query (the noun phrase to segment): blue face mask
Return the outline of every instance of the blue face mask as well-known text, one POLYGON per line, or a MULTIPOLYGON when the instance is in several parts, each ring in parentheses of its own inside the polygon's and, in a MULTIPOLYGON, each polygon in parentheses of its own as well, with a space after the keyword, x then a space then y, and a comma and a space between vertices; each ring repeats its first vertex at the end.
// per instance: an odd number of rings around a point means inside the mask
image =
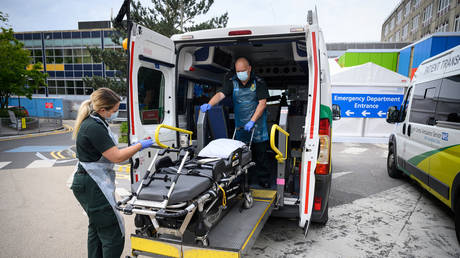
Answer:
POLYGON ((118 116, 119 111, 118 110, 110 116, 109 120, 113 121, 113 120, 117 118, 118 116))
POLYGON ((236 73, 239 80, 243 82, 248 80, 248 75, 247 71, 241 71, 243 72, 238 72, 236 73))

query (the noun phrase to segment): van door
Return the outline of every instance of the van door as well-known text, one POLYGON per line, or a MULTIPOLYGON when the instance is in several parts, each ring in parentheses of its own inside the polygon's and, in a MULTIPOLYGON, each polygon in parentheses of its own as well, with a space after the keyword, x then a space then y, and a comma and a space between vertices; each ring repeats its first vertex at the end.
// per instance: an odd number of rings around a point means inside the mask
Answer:
POLYGON ((435 119, 436 124, 433 129, 433 137, 436 141, 432 152, 426 153, 424 162, 429 162, 430 170, 430 177, 429 184, 431 192, 447 205, 451 208, 452 190, 453 183, 455 178, 460 171, 460 75, 457 74, 443 78, 437 101, 435 119))
POLYGON ((405 162, 405 169, 420 182, 427 186, 429 185, 429 163, 421 163, 425 154, 433 150, 437 143, 434 134, 436 100, 438 95, 441 82, 441 79, 427 81, 416 83, 413 89, 413 93, 412 102, 410 107, 409 120, 405 129, 403 127, 403 137, 407 138, 401 154, 402 157, 405 162))
MULTIPOLYGON (((175 62, 176 58, 175 53, 174 44, 172 40, 141 25, 133 23, 130 33, 129 54, 129 89, 128 104, 129 142, 133 144, 141 140, 149 137, 154 138, 154 133, 157 125, 164 124, 175 126, 175 92, 175 62)), ((150 149, 146 149, 133 156, 132 170, 131 175, 132 183, 137 182, 146 170, 153 156, 150 149)), ((160 139, 162 143, 171 146, 176 142, 176 135, 174 131, 165 130, 160 132, 160 139)))
POLYGON ((306 30, 306 41, 308 57, 309 80, 308 87, 308 107, 306 116, 304 129, 305 145, 302 151, 301 176, 299 214, 299 226, 304 228, 306 234, 309 226, 312 211, 315 186, 315 172, 318 152, 319 136, 319 132, 320 94, 320 60, 319 29, 316 15, 309 15, 310 24, 306 30))

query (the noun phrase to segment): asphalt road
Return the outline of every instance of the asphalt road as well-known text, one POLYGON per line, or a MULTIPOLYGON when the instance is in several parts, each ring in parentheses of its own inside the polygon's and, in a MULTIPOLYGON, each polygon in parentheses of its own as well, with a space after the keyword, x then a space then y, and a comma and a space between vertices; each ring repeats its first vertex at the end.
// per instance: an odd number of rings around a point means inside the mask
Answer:
MULTIPOLYGON (((385 144, 367 144, 333 143, 333 165, 334 171, 330 202, 329 221, 326 226, 312 225, 306 239, 297 225, 297 221, 277 218, 270 218, 249 253, 248 257, 460 257, 460 249, 456 239, 452 212, 441 203, 408 179, 395 180, 387 177, 385 165, 387 152, 385 144)), ((66 185, 71 180, 73 164, 55 163, 62 160, 58 154, 65 155, 64 150, 43 149, 40 153, 51 161, 47 162, 34 162, 43 159, 37 156, 36 152, 4 152, 26 146, 62 146, 73 146, 69 134, 60 134, 27 139, 0 142, 0 162, 11 162, 0 169, 1 213, 0 225, 3 234, 0 235, 0 247, 2 251, 2 257, 86 257, 87 217, 66 185), (24 168, 33 163, 37 164, 33 168, 24 168), (18 169, 9 169, 9 167, 22 167, 18 169), (60 158, 53 161, 54 155, 60 158)), ((119 166, 117 177, 117 192, 122 195, 129 189, 129 177, 123 166, 119 166)), ((125 217, 128 234, 133 232, 133 217, 125 217)), ((126 239, 125 254, 129 254, 129 241, 126 239)), ((76 161, 65 161, 71 163, 76 161)))

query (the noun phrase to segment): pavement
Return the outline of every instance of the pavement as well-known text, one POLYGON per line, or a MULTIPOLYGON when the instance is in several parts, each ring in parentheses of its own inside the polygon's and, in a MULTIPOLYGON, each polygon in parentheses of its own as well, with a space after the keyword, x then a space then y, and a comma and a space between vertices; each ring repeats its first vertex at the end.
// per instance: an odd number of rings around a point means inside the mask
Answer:
MULTIPOLYGON (((73 195, 72 191, 67 187, 66 182, 73 172, 73 166, 61 167, 2 170, 0 174, 0 188, 2 192, 0 199, 2 205, 0 209, 1 216, 0 223, 2 230, 0 237, 0 244, 2 251, 1 257, 87 257, 86 239, 88 222, 88 218, 73 195)), ((132 217, 125 218, 126 232, 133 232, 134 228, 132 217)), ((125 238, 126 243, 124 255, 128 255, 130 248, 129 238, 125 238)))

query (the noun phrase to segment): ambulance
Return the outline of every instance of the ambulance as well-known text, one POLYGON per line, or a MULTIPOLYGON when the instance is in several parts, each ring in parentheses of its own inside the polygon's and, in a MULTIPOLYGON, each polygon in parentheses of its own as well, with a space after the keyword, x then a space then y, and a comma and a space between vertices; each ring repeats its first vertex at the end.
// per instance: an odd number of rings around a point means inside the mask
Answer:
MULTIPOLYGON (((149 137, 154 138, 164 146, 179 147, 183 130, 193 132, 191 142, 199 150, 210 140, 218 138, 231 138, 235 128, 232 99, 228 98, 222 101, 215 112, 208 112, 208 126, 199 123, 199 106, 209 100, 233 71, 236 58, 243 56, 248 58, 256 75, 264 79, 272 95, 267 101, 267 118, 271 149, 267 151, 272 157, 275 174, 273 189, 253 189, 254 205, 244 217, 241 212, 229 212, 209 235, 209 243, 201 247, 163 235, 145 235, 139 230, 131 236, 133 254, 155 254, 177 257, 194 256, 239 257, 248 251, 270 215, 298 218, 298 224, 306 233, 311 222, 326 223, 328 219, 329 197, 332 177, 331 148, 332 120, 341 118, 339 107, 333 107, 331 101, 331 88, 326 47, 322 33, 319 27, 316 12, 309 11, 306 24, 293 26, 271 26, 211 29, 184 33, 169 38, 136 23, 130 23, 129 36, 126 46, 129 56, 129 85, 127 102, 129 137, 130 144, 149 137)), ((134 186, 142 179, 154 155, 150 148, 135 154, 131 160, 131 182, 134 186)))
POLYGON ((387 122, 395 124, 394 132, 390 135, 388 149, 387 170, 390 177, 397 178, 405 174, 417 182, 442 202, 454 211, 457 237, 460 241, 460 98, 460 45, 424 61, 419 67, 402 104, 400 108, 390 107, 387 114, 387 122))

